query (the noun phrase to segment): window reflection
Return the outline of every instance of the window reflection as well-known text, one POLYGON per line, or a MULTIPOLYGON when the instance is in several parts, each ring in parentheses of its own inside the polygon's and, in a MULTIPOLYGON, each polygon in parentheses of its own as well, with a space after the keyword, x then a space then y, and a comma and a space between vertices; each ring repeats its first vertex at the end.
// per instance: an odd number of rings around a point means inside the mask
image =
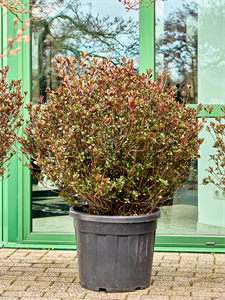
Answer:
MULTIPOLYGON (((38 10, 33 11, 33 16, 38 16, 41 10, 43 17, 33 21, 32 26, 32 102, 37 103, 41 95, 46 102, 46 88, 54 89, 57 88, 58 82, 57 75, 55 71, 55 57, 59 56, 72 56, 76 58, 80 58, 80 52, 88 52, 90 57, 95 57, 100 59, 110 57, 113 64, 118 64, 123 56, 134 60, 134 65, 137 72, 139 67, 139 29, 138 12, 134 11, 127 13, 122 4, 117 0, 85 0, 81 1, 77 0, 62 0, 54 4, 48 3, 53 6, 45 14, 45 8, 41 5, 38 10)), ((32 221, 33 231, 64 232, 73 232, 72 220, 65 215, 69 215, 69 207, 64 203, 63 199, 58 197, 57 193, 50 191, 46 188, 50 183, 46 182, 46 187, 43 187, 38 181, 32 178, 32 221)), ((36 166, 37 172, 41 172, 36 166)))
MULTIPOLYGON (((176 85, 178 89, 176 101, 180 99, 181 90, 185 90, 186 83, 192 86, 189 103, 196 104, 198 103, 216 105, 225 103, 224 95, 225 87, 225 53, 224 49, 225 39, 225 0, 171 0, 167 2, 156 1, 156 74, 163 70, 166 73, 172 72, 168 78, 168 85, 176 85)), ((212 185, 202 186, 202 180, 208 175, 205 169, 209 166, 210 155, 214 153, 212 137, 204 129, 198 137, 205 139, 200 151, 201 158, 197 161, 192 162, 193 172, 199 180, 193 179, 188 176, 184 186, 164 209, 165 213, 158 222, 157 234, 163 234, 173 235, 225 235, 225 204, 223 200, 215 195, 216 190, 212 185)), ((210 118, 209 122, 214 120, 210 118)))
POLYGON ((40 95, 46 99, 46 88, 54 89, 57 85, 57 77, 55 71, 55 57, 59 56, 72 56, 79 59, 80 52, 88 52, 90 57, 94 57, 103 58, 110 57, 114 64, 118 64, 122 55, 134 60, 135 67, 138 73, 139 47, 138 20, 138 12, 133 12, 127 13, 121 4, 117 0, 109 1, 98 0, 82 1, 74 0, 72 2, 68 0, 54 4, 53 11, 43 15, 43 19, 33 22, 32 29, 32 48, 33 52, 32 59, 32 81, 33 101, 37 101, 40 95))
POLYGON ((178 88, 177 97, 180 100, 181 92, 186 89, 186 84, 190 84, 192 87, 189 98, 189 103, 197 103, 198 87, 197 75, 198 57, 198 6, 197 1, 172 1, 164 2, 159 1, 156 5, 156 74, 159 79, 159 73, 163 70, 166 74, 170 73, 167 83, 170 86, 174 85, 178 88))
POLYGON ((225 67, 225 4, 224 0, 203 0, 199 2, 199 28, 198 32, 199 38, 198 37, 199 74, 199 89, 202 93, 199 93, 199 103, 210 104, 214 105, 216 104, 225 105, 224 93, 225 77, 225 67))

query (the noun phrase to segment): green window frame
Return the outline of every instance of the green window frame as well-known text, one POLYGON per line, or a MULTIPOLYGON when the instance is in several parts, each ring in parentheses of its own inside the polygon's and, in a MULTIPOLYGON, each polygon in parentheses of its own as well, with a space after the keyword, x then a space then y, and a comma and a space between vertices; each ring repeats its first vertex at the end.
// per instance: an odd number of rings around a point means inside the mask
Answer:
MULTIPOLYGON (((30 171, 21 164, 17 159, 22 156, 18 154, 13 157, 10 169, 10 177, 6 180, 0 182, 0 222, 1 226, 0 235, 0 246, 7 248, 70 249, 76 249, 75 239, 74 234, 56 233, 34 233, 30 232, 31 226, 31 180, 30 171)), ((225 253, 225 237, 207 236, 160 236, 156 237, 155 251, 192 252, 212 252, 225 253), (214 242, 215 246, 209 245, 207 247, 206 242, 214 242)), ((154 79, 155 45, 155 9, 154 4, 147 8, 142 8, 139 12, 140 16, 139 20, 140 40, 140 72, 142 73, 152 67, 154 79)), ((29 91, 24 103, 30 102, 31 81, 30 50, 31 45, 22 44, 21 48, 16 57, 6 57, 0 62, 2 66, 8 64, 10 65, 9 78, 22 78, 23 82, 23 91, 29 91)), ((0 22, 1 46, 5 45, 8 35, 12 35, 12 22, 14 17, 10 14, 4 15, 0 13, 0 22)), ((217 116, 221 106, 217 105, 211 117, 217 116)), ((21 16, 24 20, 26 16, 21 16)))

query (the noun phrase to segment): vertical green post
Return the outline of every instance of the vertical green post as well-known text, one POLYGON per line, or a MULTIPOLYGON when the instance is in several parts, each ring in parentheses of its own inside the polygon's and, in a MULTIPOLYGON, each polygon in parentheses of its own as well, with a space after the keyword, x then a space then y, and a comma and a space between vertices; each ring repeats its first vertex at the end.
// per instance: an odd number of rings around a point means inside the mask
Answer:
MULTIPOLYGON (((2 195, 2 239, 4 242, 21 243, 24 237, 23 234, 24 224, 23 224, 25 215, 24 211, 29 207, 29 203, 24 205, 23 201, 30 202, 30 198, 25 200, 26 195, 24 193, 24 173, 29 173, 29 169, 25 171, 18 159, 21 155, 17 154, 11 160, 9 175, 10 173, 10 177, 2 182, 3 188, 2 195)), ((12 79, 16 80, 22 78, 23 79, 22 92, 27 91, 29 92, 30 86, 30 44, 26 45, 23 43, 20 45, 15 44, 14 47, 20 46, 21 49, 16 56, 8 56, 3 59, 3 66, 8 65, 10 66, 7 78, 8 82, 12 79)), ((14 36, 16 32, 13 32, 13 20, 15 16, 9 13, 1 15, 2 21, 2 33, 1 38, 3 47, 7 46, 7 38, 9 35, 14 36)), ((29 192, 29 176, 26 182, 27 189, 29 192)), ((25 24, 17 23, 17 30, 25 24)), ((27 95, 26 102, 29 102, 29 95, 27 95)), ((23 20, 30 16, 22 16, 23 20)), ((30 221, 30 215, 25 217, 30 221)), ((25 34, 29 34, 27 31, 25 34)))
MULTIPOLYGON (((140 74, 145 73, 146 73, 146 69, 152 69, 153 71, 153 79, 154 81, 155 49, 155 4, 153 3, 148 7, 140 7, 139 14, 139 42, 140 46, 139 51, 139 69, 140 74)), ((144 4, 140 5, 144 6, 144 4)))

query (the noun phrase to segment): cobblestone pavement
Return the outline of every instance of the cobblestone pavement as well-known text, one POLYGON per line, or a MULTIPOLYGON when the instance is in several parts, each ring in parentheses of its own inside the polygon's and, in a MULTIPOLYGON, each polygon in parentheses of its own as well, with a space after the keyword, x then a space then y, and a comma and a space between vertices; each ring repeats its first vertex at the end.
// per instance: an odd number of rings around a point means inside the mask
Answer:
POLYGON ((179 300, 189 300, 193 299, 200 300, 204 299, 219 300, 225 299, 225 254, 202 254, 180 253, 155 253, 151 286, 146 289, 137 291, 130 293, 116 293, 112 294, 103 292, 95 292, 87 290, 81 287, 79 283, 78 270, 76 251, 38 250, 32 250, 0 249, 0 299, 39 299, 43 300, 52 299, 59 300, 63 299, 108 300, 149 300, 147 299, 162 300, 170 299, 179 300))

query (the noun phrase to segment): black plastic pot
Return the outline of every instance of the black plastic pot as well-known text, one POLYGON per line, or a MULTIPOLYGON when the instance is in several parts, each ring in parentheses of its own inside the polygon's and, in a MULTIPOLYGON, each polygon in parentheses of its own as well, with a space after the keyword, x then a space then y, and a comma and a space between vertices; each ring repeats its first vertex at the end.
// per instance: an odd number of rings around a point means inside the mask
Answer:
POLYGON ((80 282, 83 287, 94 291, 105 290, 108 292, 124 292, 133 291, 139 288, 143 289, 148 287, 150 283, 155 241, 155 235, 157 220, 161 214, 159 209, 156 213, 139 216, 100 216, 87 214, 78 212, 71 208, 69 216, 73 217, 76 237, 80 282))

